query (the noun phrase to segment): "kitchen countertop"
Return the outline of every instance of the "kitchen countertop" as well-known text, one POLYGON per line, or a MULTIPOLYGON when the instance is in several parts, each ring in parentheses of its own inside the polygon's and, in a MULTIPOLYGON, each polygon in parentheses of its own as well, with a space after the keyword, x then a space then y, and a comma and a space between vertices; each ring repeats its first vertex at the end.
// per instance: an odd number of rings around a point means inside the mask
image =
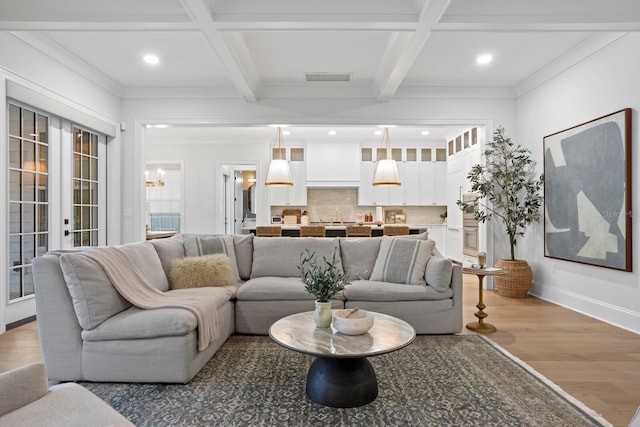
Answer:
MULTIPOLYGON (((447 226, 443 223, 432 223, 430 224, 408 224, 410 229, 419 229, 428 227, 441 226, 447 226)), ((329 230, 333 229, 336 230, 341 230, 346 229, 346 225, 357 225, 353 223, 345 223, 343 224, 322 224, 329 230)), ((300 228, 301 224, 269 224, 272 225, 281 225, 283 230, 296 230, 300 228)), ((380 228, 384 228, 385 225, 402 225, 400 224, 383 224, 379 226, 375 224, 365 224, 370 225, 373 229, 380 228)), ((256 225, 254 224, 250 226, 244 226, 241 228, 248 229, 255 229, 256 225)), ((311 223, 308 225, 319 225, 321 224, 315 223, 311 223)))

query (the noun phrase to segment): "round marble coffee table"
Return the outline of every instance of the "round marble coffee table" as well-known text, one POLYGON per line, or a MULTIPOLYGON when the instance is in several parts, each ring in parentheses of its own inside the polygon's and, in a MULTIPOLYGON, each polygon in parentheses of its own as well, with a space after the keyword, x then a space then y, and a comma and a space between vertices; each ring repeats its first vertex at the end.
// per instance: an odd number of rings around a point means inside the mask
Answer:
POLYGON ((362 406, 375 400, 378 394, 377 375, 367 357, 388 353, 402 348, 410 344, 416 338, 415 330, 407 322, 385 314, 371 312, 375 319, 373 327, 365 334, 352 336, 339 333, 333 327, 325 328, 316 328, 313 318, 313 312, 304 312, 288 316, 277 321, 270 327, 269 334, 273 341, 288 349, 317 357, 310 367, 307 377, 306 390, 308 398, 322 405, 341 408, 362 406))

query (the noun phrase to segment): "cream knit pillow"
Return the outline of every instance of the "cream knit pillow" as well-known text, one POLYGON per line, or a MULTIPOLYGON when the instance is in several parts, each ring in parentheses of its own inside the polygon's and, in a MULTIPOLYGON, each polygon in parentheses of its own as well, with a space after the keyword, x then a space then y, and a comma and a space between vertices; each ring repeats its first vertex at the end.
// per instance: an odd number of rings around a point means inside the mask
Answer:
POLYGON ((170 281, 171 289, 178 289, 198 287, 217 286, 223 286, 235 284, 236 280, 231 260, 227 255, 221 254, 214 254, 198 257, 190 257, 174 260, 170 273, 170 281))

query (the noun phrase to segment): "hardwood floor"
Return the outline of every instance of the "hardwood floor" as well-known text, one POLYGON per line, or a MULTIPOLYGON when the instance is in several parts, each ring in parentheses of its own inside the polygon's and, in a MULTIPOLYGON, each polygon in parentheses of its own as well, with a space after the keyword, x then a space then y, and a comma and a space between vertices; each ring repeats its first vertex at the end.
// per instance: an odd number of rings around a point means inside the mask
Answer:
MULTIPOLYGON (((488 336, 498 344, 548 378, 574 397, 601 414, 610 422, 616 426, 626 427, 640 404, 640 335, 610 325, 553 304, 531 297, 523 299, 504 298, 491 291, 484 291, 485 312, 490 316, 485 320, 496 326, 498 331, 488 336)), ((32 322, 0 335, 0 372, 41 359, 36 322, 32 322)), ((477 311, 478 289, 476 276, 464 275, 464 323, 477 320, 473 314, 477 311)), ((463 327, 463 334, 474 333, 463 327)))

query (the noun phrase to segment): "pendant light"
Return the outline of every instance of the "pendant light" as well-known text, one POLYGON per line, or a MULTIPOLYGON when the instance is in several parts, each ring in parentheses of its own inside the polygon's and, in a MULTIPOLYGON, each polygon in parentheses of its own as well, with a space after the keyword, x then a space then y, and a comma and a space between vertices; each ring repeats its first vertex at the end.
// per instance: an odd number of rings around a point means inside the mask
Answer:
POLYGON ((277 129, 278 159, 271 159, 265 182, 265 186, 284 187, 293 186, 288 160, 286 160, 286 155, 283 155, 284 149, 282 145, 282 131, 279 126, 277 129))
POLYGON ((372 184, 375 186, 401 186, 401 184, 395 160, 393 160, 392 155, 388 128, 385 128, 384 135, 386 146, 386 159, 377 160, 372 184))

